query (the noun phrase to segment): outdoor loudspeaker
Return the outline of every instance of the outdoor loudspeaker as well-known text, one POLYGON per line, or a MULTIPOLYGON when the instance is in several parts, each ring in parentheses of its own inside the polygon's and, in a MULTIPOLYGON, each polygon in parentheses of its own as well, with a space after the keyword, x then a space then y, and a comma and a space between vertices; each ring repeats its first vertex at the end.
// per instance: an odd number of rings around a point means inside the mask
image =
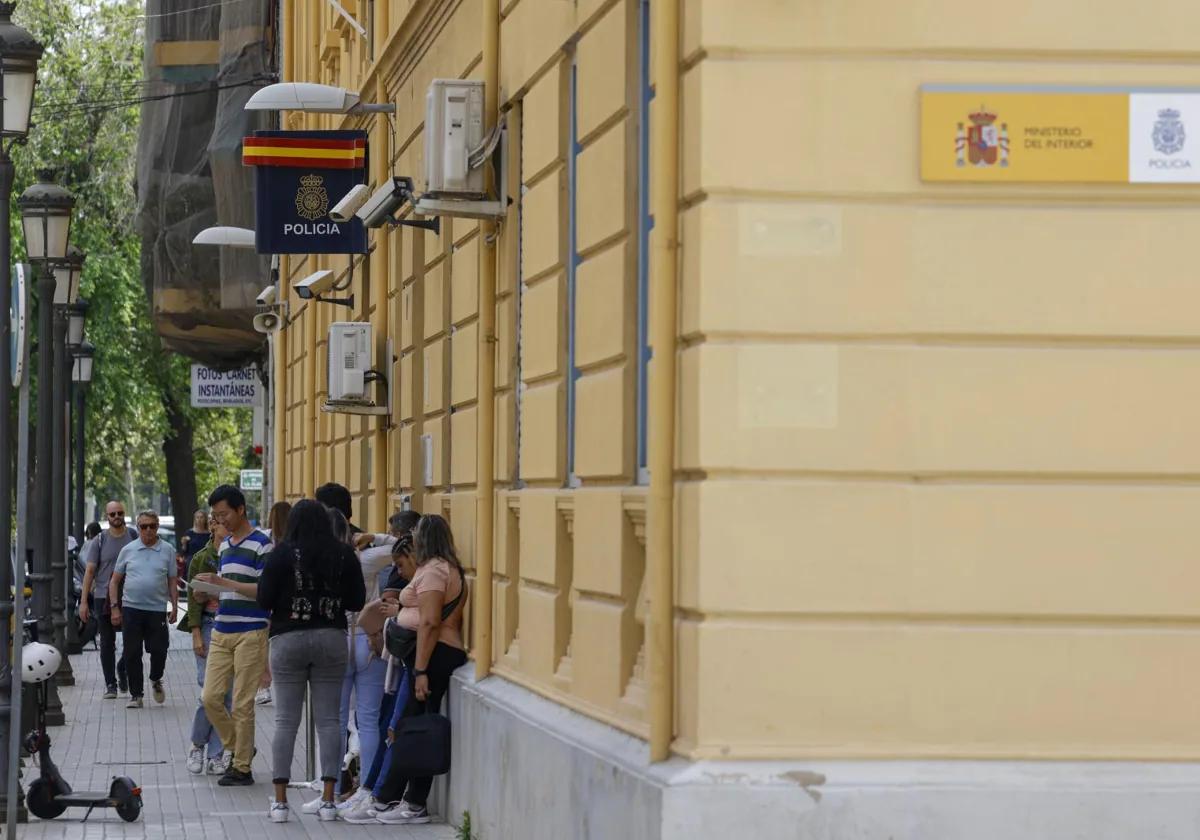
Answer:
POLYGON ((276 312, 265 312, 257 315, 253 318, 253 327, 257 332, 269 334, 279 331, 283 325, 282 318, 276 312))

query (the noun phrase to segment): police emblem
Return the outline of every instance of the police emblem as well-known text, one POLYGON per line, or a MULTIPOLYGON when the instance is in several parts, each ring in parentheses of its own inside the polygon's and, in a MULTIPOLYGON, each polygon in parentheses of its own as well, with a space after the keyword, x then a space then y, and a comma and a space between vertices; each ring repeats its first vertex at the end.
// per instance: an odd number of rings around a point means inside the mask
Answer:
POLYGON ((306 175, 301 178, 301 186, 296 195, 295 202, 297 213, 300 217, 311 221, 315 221, 327 215, 329 204, 327 190, 322 186, 324 178, 314 175, 306 175))
POLYGON ((1158 111, 1158 119, 1154 125, 1152 133, 1152 140, 1156 151, 1165 155, 1173 155, 1183 150, 1186 142, 1186 131, 1179 111, 1170 108, 1158 111))
POLYGON ((1007 124, 1003 123, 996 125, 998 115, 982 109, 969 115, 971 125, 967 127, 958 122, 956 140, 956 165, 961 167, 969 164, 978 167, 987 167, 999 164, 1002 168, 1009 165, 1008 157, 1010 148, 1007 124))

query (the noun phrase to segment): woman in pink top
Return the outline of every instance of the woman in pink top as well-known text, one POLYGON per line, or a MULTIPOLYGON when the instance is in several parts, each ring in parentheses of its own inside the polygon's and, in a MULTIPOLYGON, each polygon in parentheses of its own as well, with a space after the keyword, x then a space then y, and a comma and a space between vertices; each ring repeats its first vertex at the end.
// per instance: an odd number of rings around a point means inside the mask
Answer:
MULTIPOLYGON (((413 677, 402 717, 439 711, 453 672, 467 661, 462 635, 462 618, 465 601, 465 574, 457 556, 449 523, 437 514, 421 517, 413 532, 415 574, 399 596, 400 610, 395 620, 401 626, 418 631, 413 661, 405 663, 413 677)), ((417 824, 431 821, 426 806, 433 778, 405 778, 393 762, 381 787, 377 806, 370 811, 380 822, 388 824, 417 824)))

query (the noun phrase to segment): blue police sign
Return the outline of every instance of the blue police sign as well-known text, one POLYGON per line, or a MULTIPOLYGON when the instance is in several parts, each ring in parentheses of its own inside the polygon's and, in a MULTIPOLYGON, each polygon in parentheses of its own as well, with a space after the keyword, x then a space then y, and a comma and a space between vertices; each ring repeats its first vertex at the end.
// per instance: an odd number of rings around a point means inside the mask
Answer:
POLYGON ((335 222, 329 216, 330 209, 355 186, 366 181, 367 135, 365 131, 346 130, 342 131, 260 131, 243 140, 243 164, 256 167, 256 252, 264 254, 367 254, 367 233, 360 219, 354 218, 347 222, 335 222))

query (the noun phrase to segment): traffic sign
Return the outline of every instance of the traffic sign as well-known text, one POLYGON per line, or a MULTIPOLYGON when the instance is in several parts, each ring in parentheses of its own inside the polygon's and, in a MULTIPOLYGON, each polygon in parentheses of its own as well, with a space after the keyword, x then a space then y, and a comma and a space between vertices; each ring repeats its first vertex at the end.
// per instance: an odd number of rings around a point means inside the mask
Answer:
POLYGON ((29 266, 17 263, 13 268, 10 308, 11 333, 10 338, 10 350, 11 374, 14 388, 19 388, 23 378, 26 361, 24 350, 26 346, 25 333, 27 326, 27 288, 29 273, 29 266))
POLYGON ((261 491, 263 488, 263 469, 245 469, 240 471, 240 480, 239 485, 241 490, 250 490, 261 491))

